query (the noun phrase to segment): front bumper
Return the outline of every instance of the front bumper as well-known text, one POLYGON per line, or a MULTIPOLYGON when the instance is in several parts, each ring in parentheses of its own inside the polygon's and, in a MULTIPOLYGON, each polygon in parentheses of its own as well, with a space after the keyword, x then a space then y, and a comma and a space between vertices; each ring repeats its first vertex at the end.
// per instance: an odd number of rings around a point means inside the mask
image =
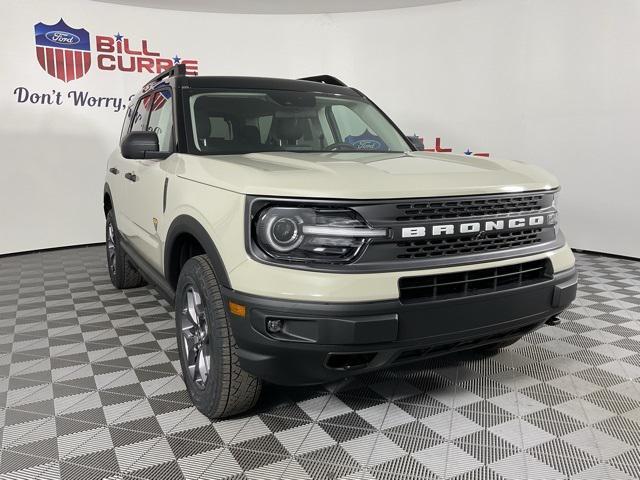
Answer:
POLYGON ((229 313, 242 368, 259 377, 276 384, 291 385, 317 384, 339 379, 357 372, 365 372, 388 366, 519 337, 536 328, 566 308, 575 299, 577 288, 577 273, 574 266, 536 284, 503 291, 450 299, 404 304, 399 300, 392 300, 350 303, 332 303, 285 300, 251 295, 223 288, 226 306, 229 300, 246 306, 246 316, 242 317, 229 313), (269 319, 282 319, 285 326, 282 332, 275 334, 267 333, 266 324, 269 319))
POLYGON ((264 264, 248 258, 235 268, 228 271, 231 287, 237 291, 261 297, 296 301, 348 303, 373 302, 398 299, 398 283, 400 278, 410 276, 435 275, 510 265, 542 259, 549 259, 555 272, 560 272, 574 267, 575 259, 569 246, 565 244, 562 248, 532 255, 522 256, 514 254, 511 258, 486 262, 476 262, 468 265, 446 266, 416 270, 402 270, 400 265, 398 271, 370 273, 333 273, 302 270, 264 264))

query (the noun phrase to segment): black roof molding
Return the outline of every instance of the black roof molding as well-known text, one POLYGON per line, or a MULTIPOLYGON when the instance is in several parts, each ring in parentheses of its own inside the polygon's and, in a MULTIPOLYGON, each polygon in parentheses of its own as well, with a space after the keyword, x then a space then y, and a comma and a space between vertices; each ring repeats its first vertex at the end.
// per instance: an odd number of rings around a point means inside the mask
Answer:
POLYGON ((192 76, 188 75, 183 77, 178 78, 180 85, 190 88, 218 88, 241 89, 262 89, 285 90, 305 92, 315 92, 346 95, 357 97, 362 96, 350 88, 337 84, 312 81, 307 81, 299 79, 287 79, 260 77, 205 76, 192 76))
POLYGON ((145 88, 152 85, 166 78, 171 77, 186 76, 186 65, 179 63, 165 70, 150 80, 145 84, 145 88))
MULTIPOLYGON (((186 77, 186 69, 185 65, 179 63, 165 70, 148 81, 144 86, 144 90, 148 90, 148 89, 162 80, 172 77, 186 77)), ((298 80, 318 83, 330 86, 344 87, 349 88, 344 82, 333 76, 324 74, 325 75, 319 75, 300 78, 298 80)), ((239 80, 239 83, 244 83, 248 80, 268 81, 272 82, 277 81, 282 81, 282 79, 273 79, 261 77, 203 77, 205 79, 216 80, 225 80, 234 79, 239 80)), ((284 80, 291 84, 292 80, 284 80)))
POLYGON ((343 82, 337 78, 333 76, 324 74, 325 75, 320 75, 301 78, 299 80, 309 81, 339 86, 346 87, 348 86, 343 82))

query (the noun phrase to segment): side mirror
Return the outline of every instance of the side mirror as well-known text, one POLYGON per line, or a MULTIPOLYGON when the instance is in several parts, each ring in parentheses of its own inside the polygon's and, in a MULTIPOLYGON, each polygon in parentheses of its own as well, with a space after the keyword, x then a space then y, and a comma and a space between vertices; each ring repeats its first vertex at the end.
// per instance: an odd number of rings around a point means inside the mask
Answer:
POLYGON ((124 138, 120 146, 122 156, 129 159, 151 159, 165 157, 159 151, 159 140, 157 135, 155 132, 143 131, 134 131, 127 134, 124 138))

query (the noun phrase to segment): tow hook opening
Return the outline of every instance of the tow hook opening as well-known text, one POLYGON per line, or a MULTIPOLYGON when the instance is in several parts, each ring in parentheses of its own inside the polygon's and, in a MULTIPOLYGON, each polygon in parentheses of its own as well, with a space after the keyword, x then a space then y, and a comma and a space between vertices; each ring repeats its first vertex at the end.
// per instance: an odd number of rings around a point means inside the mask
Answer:
POLYGON ((350 370, 364 368, 369 365, 376 355, 376 352, 370 352, 366 353, 328 353, 326 363, 327 368, 339 370, 350 370))
POLYGON ((561 319, 557 316, 554 315, 554 316, 550 318, 545 322, 547 326, 548 325, 553 326, 557 325, 561 323, 561 319))

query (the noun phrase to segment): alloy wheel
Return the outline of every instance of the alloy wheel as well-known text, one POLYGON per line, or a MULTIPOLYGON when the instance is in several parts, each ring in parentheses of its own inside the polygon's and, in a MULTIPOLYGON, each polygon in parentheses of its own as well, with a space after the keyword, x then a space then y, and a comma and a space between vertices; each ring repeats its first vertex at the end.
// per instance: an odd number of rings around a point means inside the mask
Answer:
POLYGON ((202 301, 202 297, 195 286, 189 285, 185 290, 184 307, 181 313, 181 326, 183 346, 186 359, 187 368, 192 380, 199 388, 204 389, 209 377, 210 369, 210 344, 208 332, 208 327, 206 315, 202 301))

